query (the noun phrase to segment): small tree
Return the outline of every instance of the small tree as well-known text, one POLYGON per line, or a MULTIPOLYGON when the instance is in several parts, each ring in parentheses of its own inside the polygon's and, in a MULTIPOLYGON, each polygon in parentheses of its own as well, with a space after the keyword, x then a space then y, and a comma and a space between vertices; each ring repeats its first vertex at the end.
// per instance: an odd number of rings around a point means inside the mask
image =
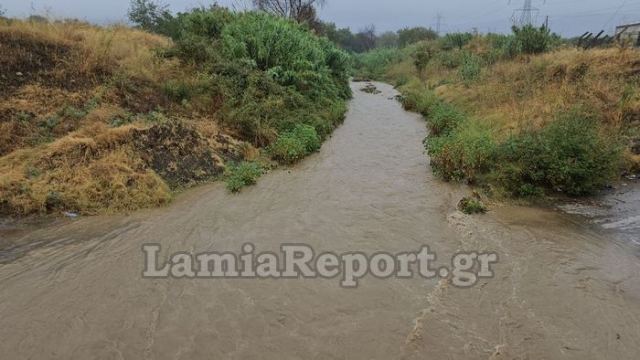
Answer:
POLYGON ((4 16, 6 12, 6 9, 5 11, 1 5, 0 6, 0 17, 4 17, 4 16))
POLYGON ((516 53, 533 54, 537 54, 545 52, 551 48, 553 41, 553 36, 548 28, 545 26, 538 28, 531 25, 527 25, 519 28, 515 26, 512 29, 515 37, 514 46, 517 46, 516 53))
POLYGON ((169 10, 168 5, 152 0, 132 0, 131 3, 128 14, 129 20, 141 29, 148 31, 162 33, 162 27, 172 20, 173 16, 169 10))
POLYGON ((399 38, 398 34, 394 32, 390 31, 383 33, 379 36, 377 37, 376 42, 376 47, 392 48, 398 46, 399 38))
POLYGON ((404 47, 420 41, 432 40, 437 39, 438 35, 434 30, 423 27, 414 27, 412 28, 406 28, 398 31, 398 42, 400 47, 404 47))
POLYGON ((258 9, 278 16, 292 19, 300 23, 310 23, 316 21, 316 8, 324 5, 325 0, 253 0, 254 6, 258 9))
POLYGON ((375 48, 376 44, 376 31, 374 25, 369 25, 355 35, 355 38, 357 46, 358 52, 365 52, 375 48))
POLYGON ((453 33, 445 35, 443 42, 443 48, 447 50, 454 49, 452 48, 457 48, 461 50, 474 36, 470 33, 453 33))
POLYGON ((414 59, 414 64, 418 72, 421 73, 423 72, 428 64, 432 59, 436 53, 435 49, 429 44, 426 44, 417 49, 414 59))

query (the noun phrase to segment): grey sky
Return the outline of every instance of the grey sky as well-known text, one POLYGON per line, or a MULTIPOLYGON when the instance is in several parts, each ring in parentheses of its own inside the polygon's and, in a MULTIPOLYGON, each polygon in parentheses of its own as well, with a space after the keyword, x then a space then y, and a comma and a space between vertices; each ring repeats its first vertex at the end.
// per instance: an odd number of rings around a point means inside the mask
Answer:
MULTIPOLYGON (((356 30, 373 23, 378 31, 395 30, 402 27, 419 25, 435 27, 437 13, 443 15, 442 31, 470 30, 474 27, 483 32, 489 31, 500 32, 508 31, 514 10, 522 7, 523 0, 494 0, 328 0, 328 4, 321 10, 321 18, 337 23, 341 27, 349 27, 356 30)), ((565 35, 577 35, 587 31, 612 30, 617 23, 640 22, 640 0, 546 0, 534 0, 535 6, 540 9, 537 20, 541 23, 548 14, 552 30, 565 35)), ((32 13, 45 14, 56 18, 71 17, 102 23, 125 21, 129 0, 32 0, 0 0, 0 6, 6 10, 9 16, 23 17, 32 13)), ((212 2, 205 0, 164 0, 177 11, 212 2)), ((244 0, 220 0, 219 3, 225 5, 242 4, 244 0)))

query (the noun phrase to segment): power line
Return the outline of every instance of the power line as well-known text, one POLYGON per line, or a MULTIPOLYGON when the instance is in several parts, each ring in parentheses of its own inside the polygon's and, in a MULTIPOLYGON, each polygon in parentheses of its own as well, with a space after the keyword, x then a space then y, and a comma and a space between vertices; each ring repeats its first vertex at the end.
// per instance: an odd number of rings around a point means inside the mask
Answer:
POLYGON ((628 0, 624 0, 620 6, 619 6, 615 12, 609 19, 602 28, 605 29, 609 24, 618 14, 622 8, 626 5, 627 1, 628 0))

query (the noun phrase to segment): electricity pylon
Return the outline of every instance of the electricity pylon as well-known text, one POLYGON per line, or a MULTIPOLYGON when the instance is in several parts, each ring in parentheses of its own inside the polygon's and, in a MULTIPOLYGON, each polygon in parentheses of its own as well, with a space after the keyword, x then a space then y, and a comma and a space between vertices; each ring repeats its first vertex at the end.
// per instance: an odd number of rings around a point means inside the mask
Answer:
POLYGON ((539 11, 539 9, 533 6, 533 0, 525 0, 522 9, 515 9, 513 17, 513 21, 515 25, 523 26, 528 25, 533 25, 535 21, 539 11), (519 13, 519 16, 516 15, 519 13))

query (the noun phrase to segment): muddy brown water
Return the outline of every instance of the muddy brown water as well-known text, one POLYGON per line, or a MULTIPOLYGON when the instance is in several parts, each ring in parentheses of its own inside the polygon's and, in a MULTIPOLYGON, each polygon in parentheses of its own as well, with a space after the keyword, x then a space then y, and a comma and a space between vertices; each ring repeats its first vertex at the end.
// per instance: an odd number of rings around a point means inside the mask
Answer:
POLYGON ((74 221, 2 233, 4 243, 17 244, 4 249, 0 277, 0 359, 637 359, 640 351, 640 261, 637 248, 575 218, 557 211, 499 205, 487 215, 471 217, 456 212, 455 205, 466 189, 442 183, 431 176, 421 143, 426 131, 424 121, 391 99, 397 93, 388 85, 376 84, 381 94, 360 93, 361 84, 354 84, 354 97, 346 121, 320 151, 293 169, 273 172, 239 195, 229 195, 220 183, 183 193, 171 207, 122 216, 85 218, 74 221), (238 251, 244 242, 254 242, 260 251, 276 251, 282 243, 309 243, 319 251, 413 251, 427 243, 443 262, 456 251, 493 250, 501 256, 494 279, 485 279, 472 289, 458 289, 443 281, 364 278, 357 289, 340 289, 337 280, 142 280, 142 243, 162 243, 164 253, 183 251, 238 251))

